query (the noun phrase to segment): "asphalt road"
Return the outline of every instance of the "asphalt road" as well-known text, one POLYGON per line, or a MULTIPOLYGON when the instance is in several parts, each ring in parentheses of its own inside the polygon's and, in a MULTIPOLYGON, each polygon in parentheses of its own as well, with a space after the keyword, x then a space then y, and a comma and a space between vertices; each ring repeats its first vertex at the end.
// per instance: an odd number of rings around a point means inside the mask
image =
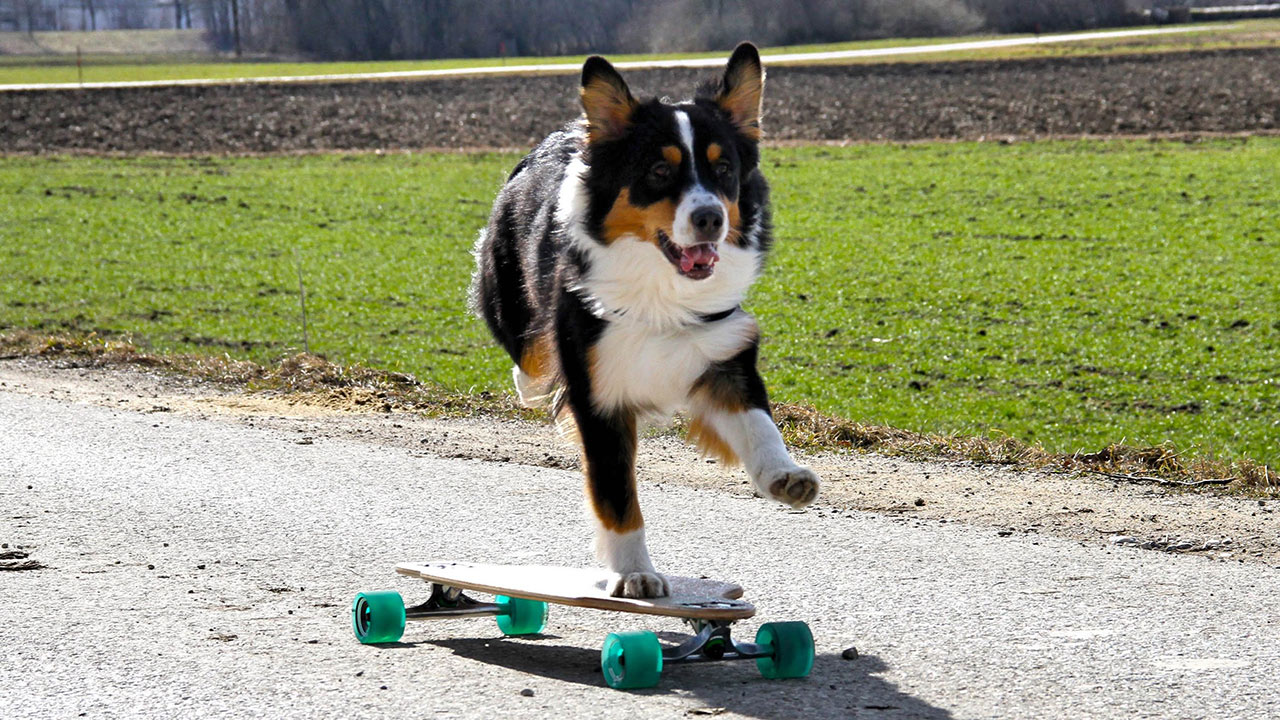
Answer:
MULTIPOLYGON (((641 490, 655 561, 666 571, 740 581, 760 612, 741 629, 749 637, 763 620, 805 619, 817 637, 818 659, 809 680, 765 681, 748 662, 669 668, 658 688, 635 693, 609 690, 598 673, 598 647, 606 632, 631 626, 678 632, 676 622, 553 606, 547 635, 529 640, 501 640, 491 619, 410 624, 403 644, 361 647, 350 634, 347 605, 356 590, 395 587, 410 595, 425 587, 392 574, 396 561, 447 557, 492 562, 588 563, 588 531, 578 475, 560 470, 422 456, 400 447, 318 437, 231 421, 134 412, 12 393, 0 387, 0 541, 48 567, 0 573, 0 717, 685 717, 705 713, 748 717, 1273 718, 1280 696, 1274 677, 1280 654, 1280 572, 1272 568, 1018 535, 1000 538, 990 529, 850 513, 795 512, 765 501, 670 484, 646 484, 641 490), (852 645, 860 652, 854 661, 840 657, 852 645)), ((377 419, 415 433, 412 418, 377 419)))

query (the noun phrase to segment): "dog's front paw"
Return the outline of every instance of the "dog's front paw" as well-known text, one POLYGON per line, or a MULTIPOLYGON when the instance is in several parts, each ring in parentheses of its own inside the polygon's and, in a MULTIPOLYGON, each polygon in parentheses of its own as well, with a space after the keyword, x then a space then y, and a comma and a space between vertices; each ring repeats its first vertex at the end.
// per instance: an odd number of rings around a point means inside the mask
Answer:
POLYGON ((641 571, 616 574, 609 586, 609 594, 615 597, 642 598, 665 597, 670 594, 670 586, 665 577, 654 572, 645 572, 641 571))
POLYGON ((802 508, 812 503, 817 497, 821 483, 819 477, 809 468, 797 466, 763 473, 756 483, 757 488, 769 497, 795 508, 802 508))

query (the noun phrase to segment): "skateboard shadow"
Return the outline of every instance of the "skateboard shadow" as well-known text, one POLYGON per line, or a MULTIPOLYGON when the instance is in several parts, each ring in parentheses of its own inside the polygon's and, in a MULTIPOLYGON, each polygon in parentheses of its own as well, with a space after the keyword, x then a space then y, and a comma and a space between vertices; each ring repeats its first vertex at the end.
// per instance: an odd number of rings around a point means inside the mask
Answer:
POLYGON ((489 639, 471 638, 437 639, 421 641, 417 644, 432 645, 450 650, 456 655, 466 658, 556 680, 586 685, 604 685, 600 669, 600 654, 598 650, 591 650, 576 646, 551 644, 560 637, 548 635, 534 635, 520 641, 499 638, 489 639))
MULTIPOLYGON (((889 666, 873 654, 847 661, 837 654, 818 654, 810 677, 803 680, 771 680, 761 677, 751 661, 717 662, 668 665, 663 671, 660 685, 653 689, 626 691, 640 694, 693 696, 697 707, 716 708, 758 718, 798 717, 814 718, 885 717, 931 720, 953 720, 951 712, 908 694, 880 676, 889 666)), ((600 669, 600 651, 546 642, 557 638, 533 636, 532 642, 503 639, 437 639, 417 643, 445 648, 462 657, 558 681, 605 688, 600 669)))

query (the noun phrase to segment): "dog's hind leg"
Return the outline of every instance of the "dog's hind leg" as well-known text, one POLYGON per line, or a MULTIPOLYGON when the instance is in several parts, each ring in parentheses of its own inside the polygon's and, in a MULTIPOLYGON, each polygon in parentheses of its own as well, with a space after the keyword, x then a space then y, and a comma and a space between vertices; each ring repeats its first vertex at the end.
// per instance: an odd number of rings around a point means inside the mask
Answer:
POLYGON ((689 437, 705 454, 729 463, 744 465, 757 493, 796 508, 807 506, 817 497, 821 481, 813 471, 794 462, 786 448, 770 412, 767 392, 756 368, 758 345, 754 343, 731 359, 714 365, 696 382, 692 392, 689 437))
POLYGON ((521 350, 519 362, 513 366, 512 372, 514 385, 521 404, 525 407, 532 408, 548 405, 553 396, 554 378, 558 376, 558 370, 553 354, 554 349, 548 336, 542 335, 526 339, 521 350))

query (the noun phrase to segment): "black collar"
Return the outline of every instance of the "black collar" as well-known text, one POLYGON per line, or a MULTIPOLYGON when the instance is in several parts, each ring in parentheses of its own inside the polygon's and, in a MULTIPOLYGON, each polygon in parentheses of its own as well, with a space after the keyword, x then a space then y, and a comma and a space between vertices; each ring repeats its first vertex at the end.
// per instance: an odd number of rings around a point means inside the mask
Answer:
POLYGON ((727 318, 736 312, 739 308, 739 306, 735 306, 731 308, 723 311, 706 314, 701 314, 697 316, 698 320, 705 323, 709 323, 719 321, 727 318))

